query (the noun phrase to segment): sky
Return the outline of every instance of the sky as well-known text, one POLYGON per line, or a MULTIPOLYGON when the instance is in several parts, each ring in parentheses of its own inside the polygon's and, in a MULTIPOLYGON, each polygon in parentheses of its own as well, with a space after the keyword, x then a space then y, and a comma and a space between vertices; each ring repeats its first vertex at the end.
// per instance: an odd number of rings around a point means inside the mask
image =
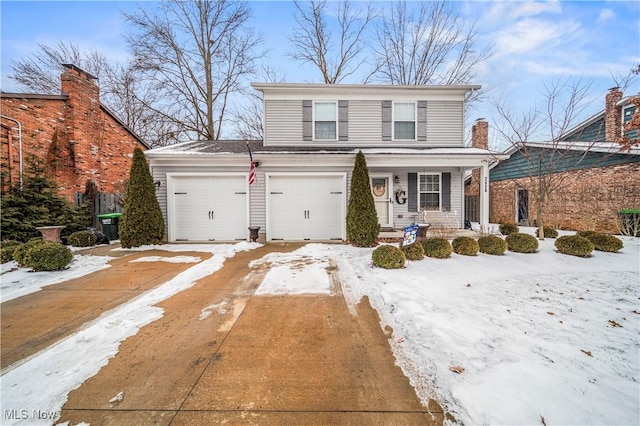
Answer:
MULTIPOLYGON (((557 253, 553 238, 540 241, 537 253, 527 254, 508 252, 499 257, 480 253, 476 256, 451 255, 450 259, 426 259, 408 262, 403 269, 387 270, 371 267, 372 248, 359 248, 341 244, 309 244, 289 253, 270 253, 251 262, 248 269, 269 265, 269 270, 252 297, 334 295, 327 270, 334 264, 348 310, 356 316, 356 305, 366 296, 380 318, 381 330, 394 330, 388 339, 397 362, 423 402, 435 399, 462 424, 523 424, 628 425, 640 423, 638 384, 640 380, 639 309, 640 238, 621 237, 624 246, 618 253, 595 252, 587 259, 557 253)), ((170 261, 194 264, 172 279, 103 314, 68 337, 13 367, 0 377, 1 410, 36 408, 47 413, 59 413, 69 392, 94 375, 118 353, 120 343, 165 314, 159 302, 193 286, 201 277, 216 273, 235 253, 259 248, 261 244, 244 242, 233 245, 215 244, 142 246, 135 251, 158 250, 172 252, 163 257, 151 256, 136 259, 145 262, 170 261), (215 254, 202 262, 201 257, 179 255, 183 251, 200 251, 215 254)), ((78 250, 67 270, 54 272, 28 272, 11 262, 2 265, 1 293, 3 302, 105 267, 109 258, 84 255, 78 250)), ((213 315, 239 315, 223 303, 202 307, 202 313, 192 321, 205 321, 213 315)), ((3 419, 3 424, 52 424, 46 420, 3 419)), ((520 227, 520 232, 532 234, 536 228, 520 227)), ((571 235, 573 231, 559 231, 560 235, 571 235)))
MULTIPOLYGON (((544 85, 558 79, 574 82, 582 77, 582 82, 592 80, 588 96, 589 104, 581 116, 585 119, 603 109, 604 97, 610 87, 615 85, 612 75, 625 75, 640 62, 640 3, 635 1, 541 1, 457 1, 452 4, 464 19, 477 24, 479 47, 492 46, 492 56, 481 64, 472 83, 482 85, 486 97, 468 113, 467 123, 481 117, 496 121, 495 113, 490 106, 490 100, 504 100, 515 108, 522 111, 542 106, 544 85)), ((11 61, 26 57, 37 49, 38 43, 53 45, 60 41, 77 44, 83 50, 98 50, 112 60, 125 62, 128 57, 124 34, 128 31, 120 12, 134 12, 138 7, 147 8, 155 6, 153 1, 134 2, 122 1, 40 1, 2 1, 0 5, 1 21, 1 89, 8 92, 19 91, 9 78, 11 61)), ((321 82, 320 75, 312 66, 291 60, 287 55, 290 49, 288 38, 293 32, 295 7, 288 1, 254 1, 249 3, 253 12, 252 25, 263 37, 268 54, 264 60, 289 82, 321 82)), ((360 83, 364 73, 355 75, 344 83, 360 83)), ((625 94, 640 93, 639 80, 625 94)), ((376 6, 383 7, 387 2, 374 2, 376 6)), ((361 8, 365 4, 355 2, 361 8)))

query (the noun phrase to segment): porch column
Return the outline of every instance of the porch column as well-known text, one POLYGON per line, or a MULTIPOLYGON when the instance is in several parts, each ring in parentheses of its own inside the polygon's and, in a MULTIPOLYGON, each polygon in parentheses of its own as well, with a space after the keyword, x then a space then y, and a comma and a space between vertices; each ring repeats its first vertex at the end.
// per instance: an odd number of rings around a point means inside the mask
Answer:
POLYGON ((480 170, 480 204, 479 208, 480 212, 480 223, 481 229, 486 230, 488 229, 489 221, 489 172, 488 161, 484 161, 480 170))

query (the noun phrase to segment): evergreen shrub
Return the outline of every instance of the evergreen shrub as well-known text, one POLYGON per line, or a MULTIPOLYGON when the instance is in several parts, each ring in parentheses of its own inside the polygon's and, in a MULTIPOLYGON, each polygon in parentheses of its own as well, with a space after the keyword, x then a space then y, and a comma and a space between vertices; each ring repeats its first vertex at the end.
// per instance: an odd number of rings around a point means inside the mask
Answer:
POLYGON ((506 250, 508 246, 505 240, 497 236, 493 235, 483 236, 478 239, 479 251, 486 254, 495 255, 503 255, 506 250))
POLYGON ((406 262, 406 258, 404 252, 400 248, 390 245, 381 245, 374 250, 372 254, 372 264, 377 267, 388 269, 396 269, 403 268, 406 262))
POLYGON ((83 231, 79 231, 75 232, 68 237, 67 242, 71 245, 75 247, 89 247, 95 245, 97 241, 96 235, 89 231, 85 230, 83 231))
POLYGON ((425 252, 425 255, 429 257, 434 258, 442 259, 449 258, 453 251, 452 247, 450 243, 447 239, 443 238, 427 238, 421 242, 425 252))
POLYGON ((584 238, 589 239, 594 235, 595 235, 599 232, 587 230, 582 230, 584 231, 580 231, 576 232, 576 235, 584 238))
POLYGON ((594 244, 595 250, 607 252, 616 252, 623 248, 623 242, 618 238, 610 234, 594 232, 589 234, 586 238, 594 244))
POLYGON ((504 223, 499 225, 499 231, 504 235, 508 235, 512 233, 516 233, 519 232, 519 228, 517 224, 513 223, 504 223))
POLYGON ((13 254, 15 250, 18 246, 4 246, 0 248, 0 263, 4 264, 13 260, 13 254))
POLYGON ((423 246, 419 242, 415 242, 407 246, 400 246, 401 250, 403 251, 407 260, 422 260, 425 256, 425 252, 423 246))
POLYGON ((476 256, 479 250, 479 246, 478 242, 474 238, 461 236, 456 238, 452 241, 452 247, 454 252, 461 255, 472 256, 476 256))
MULTIPOLYGON (((557 230, 552 227, 544 227, 544 237, 547 238, 557 238, 558 234, 557 230)), ((539 227, 536 231, 536 236, 539 236, 540 229, 539 227)))
POLYGON ((508 246, 508 250, 519 253, 535 253, 538 248, 538 241, 535 236, 528 234, 515 232, 517 233, 508 234, 505 240, 508 246))
POLYGON ((137 146, 134 151, 128 184, 123 208, 123 212, 118 224, 119 235, 121 246, 125 248, 137 247, 143 245, 159 244, 162 240, 164 235, 164 220, 156 196, 155 187, 143 151, 137 146))
POLYGON ((356 157, 352 175, 348 205, 346 221, 347 238, 352 245, 359 247, 370 247, 375 245, 380 229, 379 223, 370 184, 368 170, 365 157, 363 153, 359 151, 356 157))
POLYGON ((576 235, 571 236, 564 236, 560 237, 556 240, 554 245, 560 253, 581 257, 589 257, 594 249, 594 244, 586 238, 576 235))
POLYGON ((70 249, 59 243, 54 242, 50 242, 46 244, 40 244, 33 247, 28 251, 24 260, 25 265, 31 268, 35 271, 52 271, 64 269, 73 259, 73 255, 70 249))
POLYGON ((34 247, 38 245, 52 243, 54 243, 50 241, 46 241, 40 238, 33 238, 27 242, 16 247, 13 253, 13 258, 20 267, 27 266, 25 262, 27 256, 29 251, 34 247))

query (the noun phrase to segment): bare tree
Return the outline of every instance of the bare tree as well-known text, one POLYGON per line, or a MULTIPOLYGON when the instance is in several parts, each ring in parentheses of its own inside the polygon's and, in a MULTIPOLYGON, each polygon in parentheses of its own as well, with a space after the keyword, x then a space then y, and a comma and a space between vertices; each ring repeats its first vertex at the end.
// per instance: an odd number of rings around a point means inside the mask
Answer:
POLYGON ((171 0, 157 4, 156 15, 140 8, 137 13, 124 15, 133 28, 127 39, 134 56, 134 69, 142 74, 148 88, 157 92, 160 98, 152 106, 155 111, 172 121, 190 138, 214 140, 220 138, 227 115, 228 97, 240 92, 244 77, 254 72, 255 61, 260 55, 256 50, 261 41, 249 25, 250 11, 246 3, 223 0, 190 2, 171 0))
POLYGON ((297 11, 295 18, 297 26, 293 33, 289 38, 292 48, 289 56, 295 60, 312 63, 321 73, 325 84, 337 84, 353 74, 365 63, 366 58, 361 54, 366 46, 364 38, 369 25, 376 16, 376 12, 370 3, 365 9, 359 10, 353 8, 348 0, 342 0, 337 3, 336 19, 337 23, 335 37, 332 27, 327 21, 327 8, 328 2, 324 0, 313 0, 302 2, 294 0, 297 11))
MULTIPOLYGON (((235 137, 242 140, 264 140, 263 117, 263 95, 261 91, 251 90, 244 98, 245 102, 231 109, 231 116, 235 124, 235 137)), ((269 66, 262 67, 262 81, 276 83, 281 83, 285 81, 285 77, 269 66)))
POLYGON ((540 228, 539 238, 544 239, 544 219, 545 207, 553 195, 567 186, 570 181, 577 178, 584 169, 580 167, 581 163, 598 144, 594 141, 586 141, 566 142, 561 137, 583 117, 588 104, 588 96, 592 81, 582 79, 572 82, 567 79, 558 79, 545 84, 541 93, 543 100, 541 109, 534 107, 523 113, 519 113, 504 100, 493 102, 493 106, 496 112, 495 127, 499 137, 510 146, 518 149, 517 154, 520 158, 518 172, 525 177, 536 198, 536 208, 537 223, 540 228), (542 137, 545 143, 532 143, 534 138, 542 137), (562 173, 568 170, 572 173, 562 173))
POLYGON ((476 67, 490 55, 490 48, 478 48, 478 34, 473 23, 469 23, 455 12, 450 2, 442 1, 411 3, 403 1, 394 3, 386 12, 377 30, 377 43, 374 49, 377 63, 375 78, 391 84, 410 85, 440 84, 444 85, 463 84, 469 83, 473 77, 476 67))

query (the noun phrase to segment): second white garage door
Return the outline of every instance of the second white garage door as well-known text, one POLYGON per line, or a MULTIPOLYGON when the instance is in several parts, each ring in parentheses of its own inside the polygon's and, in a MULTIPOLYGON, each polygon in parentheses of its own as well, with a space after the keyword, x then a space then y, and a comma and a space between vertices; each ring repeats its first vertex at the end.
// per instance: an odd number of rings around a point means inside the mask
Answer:
POLYGON ((168 178, 168 196, 170 200, 169 217, 170 241, 222 241, 245 240, 247 236, 247 208, 248 202, 246 176, 199 175, 195 176, 181 175, 173 175, 168 178))
POLYGON ((344 240, 344 229, 346 198, 346 176, 340 175, 267 175, 268 185, 267 191, 268 203, 268 239, 273 240, 344 240))

